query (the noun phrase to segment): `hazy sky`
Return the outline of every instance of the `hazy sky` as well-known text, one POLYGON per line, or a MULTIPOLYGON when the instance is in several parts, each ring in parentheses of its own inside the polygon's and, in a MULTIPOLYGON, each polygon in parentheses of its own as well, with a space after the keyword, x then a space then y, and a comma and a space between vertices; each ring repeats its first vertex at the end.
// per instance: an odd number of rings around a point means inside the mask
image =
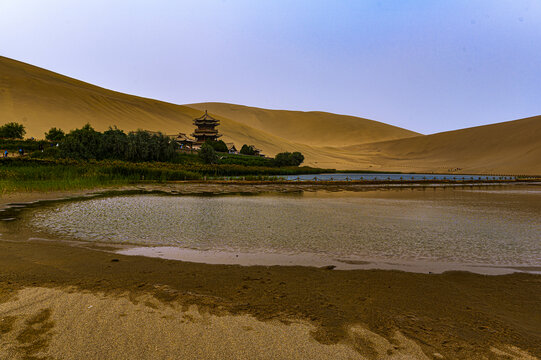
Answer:
POLYGON ((319 110, 366 117, 424 133, 429 133, 509 120, 541 114, 541 0, 389 0, 385 1, 307 0, 195 0, 191 1, 139 0, 0 0, 0 54, 114 90, 181 104, 208 101, 228 102, 276 109, 319 110))

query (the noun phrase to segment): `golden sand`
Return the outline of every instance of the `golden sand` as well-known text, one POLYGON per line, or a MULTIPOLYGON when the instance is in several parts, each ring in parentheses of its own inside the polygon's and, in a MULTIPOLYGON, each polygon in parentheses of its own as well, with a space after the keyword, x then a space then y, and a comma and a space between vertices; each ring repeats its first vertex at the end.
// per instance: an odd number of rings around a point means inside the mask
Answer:
POLYGON ((317 147, 327 146, 338 147, 378 141, 392 140, 421 135, 414 132, 372 120, 356 117, 316 111, 305 112, 299 111, 271 110, 225 103, 201 103, 185 105, 202 111, 207 110, 215 114, 241 122, 246 125, 274 136, 301 144, 317 147))
POLYGON ((305 156, 307 165, 329 168, 397 171, 469 173, 541 174, 541 148, 538 143, 541 136, 541 117, 537 117, 431 135, 420 135, 408 130, 367 119, 321 112, 309 112, 270 110, 223 103, 202 103, 183 106, 111 91, 33 66, 0 56, 0 116, 2 122, 15 121, 25 124, 29 136, 40 138, 53 126, 68 130, 90 123, 101 132, 113 124, 127 131, 141 128, 172 134, 182 132, 190 134, 194 128, 192 121, 206 108, 222 122, 219 128, 225 141, 237 144, 254 144, 270 157, 281 151, 301 151, 305 156))

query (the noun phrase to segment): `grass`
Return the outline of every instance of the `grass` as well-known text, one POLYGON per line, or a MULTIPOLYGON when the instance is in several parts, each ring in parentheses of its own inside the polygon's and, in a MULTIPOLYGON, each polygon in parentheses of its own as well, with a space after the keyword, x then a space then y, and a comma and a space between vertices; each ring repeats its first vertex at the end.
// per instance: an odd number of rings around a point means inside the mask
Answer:
POLYGON ((292 175, 299 174, 329 172, 330 170, 305 167, 288 167, 284 168, 255 166, 246 166, 235 164, 222 164, 212 165, 192 162, 176 163, 167 163, 153 162, 135 163, 123 161, 82 161, 59 159, 14 158, 0 159, 0 193, 36 191, 54 191, 84 189, 112 186, 119 186, 144 182, 162 182, 191 180, 237 178, 241 177, 247 180, 277 180, 277 175, 292 175))
POLYGON ((44 149, 50 147, 50 143, 46 141, 42 140, 34 140, 26 139, 28 140, 10 139, 0 139, 0 150, 2 151, 7 150, 11 152, 18 152, 18 150, 22 148, 27 153, 38 150, 41 143, 44 149))
POLYGON ((8 159, 0 161, 0 193, 19 191, 45 191, 62 190, 85 189, 106 186, 131 184, 143 181, 157 181, 161 182, 177 180, 189 180, 200 179, 202 175, 181 169, 172 169, 153 164, 128 163, 124 162, 97 162, 55 161, 28 159, 8 159))
POLYGON ((105 181, 88 178, 83 179, 63 179, 59 181, 57 180, 41 180, 43 181, 28 180, 18 181, 0 180, 0 195, 3 194, 13 192, 26 192, 39 191, 43 192, 52 191, 61 191, 76 190, 91 189, 101 187, 129 185, 131 182, 123 180, 117 180, 105 181))

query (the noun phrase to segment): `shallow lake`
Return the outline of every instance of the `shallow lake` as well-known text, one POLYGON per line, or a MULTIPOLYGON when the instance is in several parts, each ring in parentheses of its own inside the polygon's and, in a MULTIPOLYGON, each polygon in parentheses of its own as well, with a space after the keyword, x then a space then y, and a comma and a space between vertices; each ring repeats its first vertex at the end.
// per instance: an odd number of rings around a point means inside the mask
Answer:
POLYGON ((36 209, 27 214, 29 225, 44 236, 51 235, 94 242, 142 245, 146 247, 124 250, 128 254, 140 254, 204 262, 252 264, 289 264, 312 265, 336 264, 343 268, 370 266, 377 263, 380 268, 408 268, 426 270, 471 269, 475 267, 541 267, 541 186, 515 186, 374 190, 359 192, 331 192, 323 191, 284 195, 174 196, 148 195, 110 197, 63 203, 36 209))

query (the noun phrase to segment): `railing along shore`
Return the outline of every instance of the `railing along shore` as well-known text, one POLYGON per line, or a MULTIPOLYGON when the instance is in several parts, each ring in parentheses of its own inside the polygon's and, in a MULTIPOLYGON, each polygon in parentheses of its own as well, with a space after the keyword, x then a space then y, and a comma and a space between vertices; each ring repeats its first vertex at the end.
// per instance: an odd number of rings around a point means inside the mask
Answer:
POLYGON ((442 184, 461 184, 465 185, 486 184, 502 184, 525 183, 541 182, 541 177, 534 177, 530 176, 522 178, 482 179, 403 179, 394 180, 384 179, 351 179, 345 180, 329 179, 327 180, 315 177, 307 180, 288 179, 278 178, 261 178, 239 177, 226 177, 214 178, 206 177, 201 180, 187 180, 181 182, 198 183, 218 183, 257 184, 280 184, 333 185, 346 185, 350 184, 365 185, 413 185, 417 184, 421 185, 442 184))

